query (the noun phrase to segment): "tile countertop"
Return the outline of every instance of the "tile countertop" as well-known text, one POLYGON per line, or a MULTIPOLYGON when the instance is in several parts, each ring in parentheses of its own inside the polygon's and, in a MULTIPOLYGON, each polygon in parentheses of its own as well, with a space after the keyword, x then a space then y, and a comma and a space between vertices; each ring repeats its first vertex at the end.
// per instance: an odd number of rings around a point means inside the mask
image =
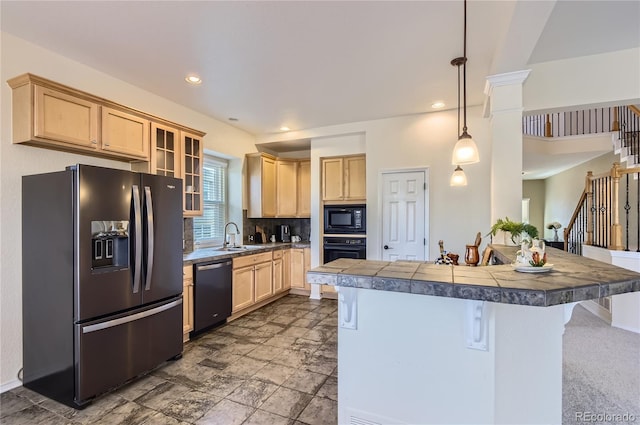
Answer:
POLYGON ((432 262, 402 261, 393 262, 366 260, 339 259, 308 271, 307 282, 329 285, 467 299, 482 300, 500 303, 536 306, 549 306, 599 298, 623 293, 640 291, 640 274, 615 266, 552 248, 547 248, 548 263, 553 264, 553 269, 545 273, 523 273, 515 271, 510 264, 515 258, 518 246, 491 245, 497 260, 507 264, 479 267, 437 265, 432 262))
POLYGON ((301 242, 293 243, 275 243, 273 243, 250 245, 242 245, 247 248, 240 251, 223 251, 219 249, 222 247, 217 247, 197 249, 190 253, 183 255, 183 265, 188 265, 198 263, 228 259, 236 257, 261 253, 279 249, 294 248, 310 248, 310 243, 301 242))

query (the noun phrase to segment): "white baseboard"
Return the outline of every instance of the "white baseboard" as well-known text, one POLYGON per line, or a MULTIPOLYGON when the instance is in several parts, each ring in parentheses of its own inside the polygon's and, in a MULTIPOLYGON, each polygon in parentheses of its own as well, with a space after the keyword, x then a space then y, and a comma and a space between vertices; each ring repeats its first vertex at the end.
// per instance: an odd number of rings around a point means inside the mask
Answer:
POLYGON ((21 386, 22 382, 17 379, 15 379, 11 381, 0 385, 0 393, 3 393, 10 390, 21 386))
POLYGON ((601 306, 594 300, 589 300, 587 301, 580 302, 580 305, 586 309, 590 312, 595 315, 609 324, 612 322, 611 313, 601 306))
POLYGON ((640 334, 640 329, 636 328, 628 327, 629 326, 612 325, 612 327, 615 327, 620 329, 638 334, 640 334))

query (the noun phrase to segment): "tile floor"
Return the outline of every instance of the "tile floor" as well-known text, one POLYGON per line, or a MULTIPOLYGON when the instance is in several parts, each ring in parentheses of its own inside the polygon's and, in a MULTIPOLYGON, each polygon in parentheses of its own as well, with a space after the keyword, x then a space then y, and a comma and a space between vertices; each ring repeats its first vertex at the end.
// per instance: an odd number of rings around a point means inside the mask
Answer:
POLYGON ((335 300, 311 300, 306 297, 289 295, 230 323, 203 334, 185 345, 183 357, 116 391, 101 397, 83 410, 76 410, 53 401, 22 387, 0 394, 0 423, 9 425, 43 423, 70 424, 217 424, 224 425, 337 424, 337 304, 335 300))

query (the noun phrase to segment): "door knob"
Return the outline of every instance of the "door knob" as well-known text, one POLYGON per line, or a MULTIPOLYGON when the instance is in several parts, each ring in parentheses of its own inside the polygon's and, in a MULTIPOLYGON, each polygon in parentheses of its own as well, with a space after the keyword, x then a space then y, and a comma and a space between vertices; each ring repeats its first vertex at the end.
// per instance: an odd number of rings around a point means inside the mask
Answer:
POLYGON ((393 248, 388 246, 389 245, 385 245, 382 247, 386 250, 391 249, 393 248))

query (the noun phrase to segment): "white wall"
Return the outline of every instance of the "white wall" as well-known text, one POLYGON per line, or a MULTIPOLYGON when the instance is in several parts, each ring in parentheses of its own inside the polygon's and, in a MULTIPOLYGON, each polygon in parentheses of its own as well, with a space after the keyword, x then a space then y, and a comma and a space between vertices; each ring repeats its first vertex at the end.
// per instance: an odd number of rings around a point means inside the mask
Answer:
MULTIPOLYGON (((431 257, 439 253, 438 240, 443 239, 446 251, 457 253, 464 259, 465 245, 472 243, 478 230, 483 234, 483 244, 489 241, 484 236, 490 229, 490 182, 489 161, 491 146, 489 134, 489 122, 481 117, 481 107, 469 107, 467 116, 469 131, 477 141, 481 162, 465 167, 469 184, 465 187, 451 188, 448 182, 455 167, 451 163, 451 154, 457 138, 457 111, 452 110, 353 123, 319 128, 260 138, 260 142, 287 140, 311 139, 312 175, 312 215, 319 212, 319 166, 317 157, 358 153, 360 146, 365 145, 367 182, 367 256, 371 259, 378 259, 382 257, 380 236, 377 224, 381 218, 378 205, 381 194, 378 187, 379 173, 384 170, 415 168, 429 168, 429 207, 428 240, 431 257)), ((318 222, 312 218, 312 268, 319 259, 319 248, 314 241, 319 243, 318 222)))
POLYGON ((242 179, 241 172, 244 154, 255 150, 255 139, 252 135, 116 79, 80 63, 72 61, 6 33, 1 33, 1 97, 0 190, 2 206, 0 213, 0 256, 2 260, 0 278, 0 391, 20 383, 15 379, 22 364, 21 252, 21 179, 23 175, 62 170, 69 164, 82 163, 127 169, 131 168, 128 163, 90 157, 19 145, 11 144, 11 91, 5 80, 29 72, 193 128, 207 133, 204 139, 204 147, 230 159, 230 201, 232 205, 233 219, 242 222, 242 179))
POLYGON ((524 102, 525 110, 530 112, 537 111, 549 112, 555 108, 566 111, 570 106, 593 105, 617 105, 626 100, 630 104, 640 104, 640 48, 636 48, 603 54, 535 64, 531 68, 531 73, 524 87, 524 102))

